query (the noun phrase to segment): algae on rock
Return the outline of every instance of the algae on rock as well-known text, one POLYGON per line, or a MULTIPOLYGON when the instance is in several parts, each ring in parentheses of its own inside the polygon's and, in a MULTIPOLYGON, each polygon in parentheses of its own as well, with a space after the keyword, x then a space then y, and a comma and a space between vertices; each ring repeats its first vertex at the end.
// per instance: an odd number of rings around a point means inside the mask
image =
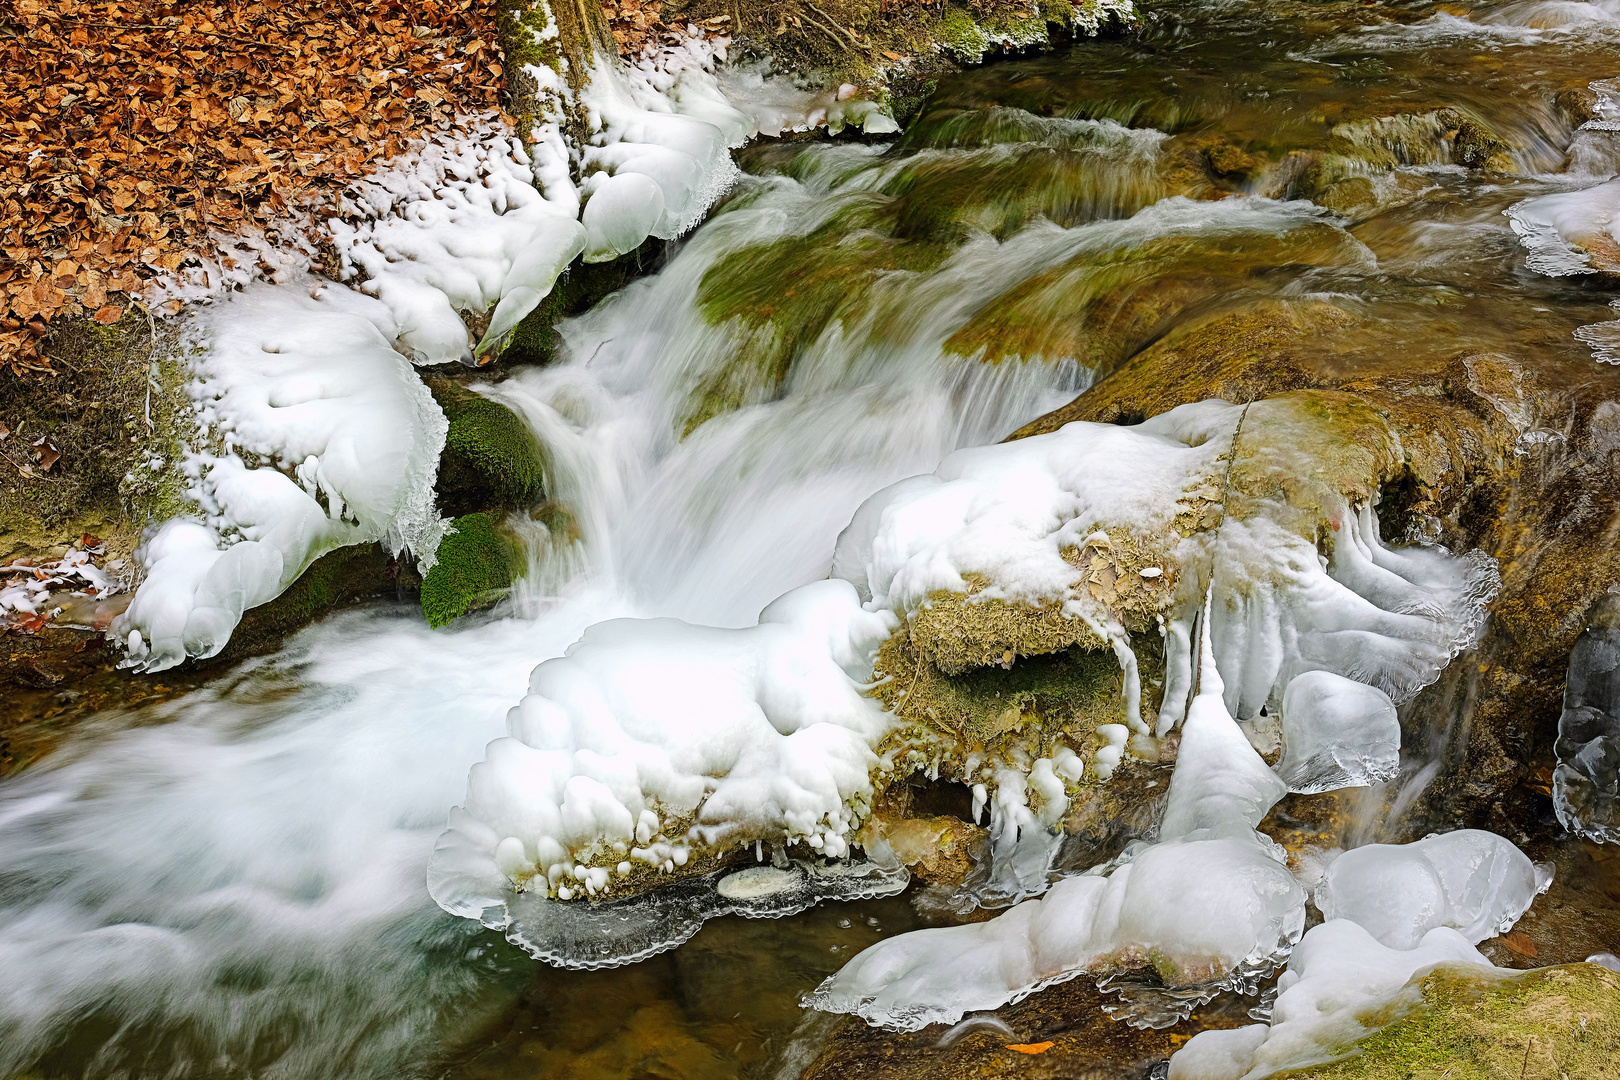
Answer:
POLYGON ((476 608, 489 606, 507 594, 518 572, 518 554, 515 544, 501 532, 491 514, 473 513, 457 518, 440 545, 438 561, 423 578, 420 604, 430 626, 440 628, 476 608))
POLYGON ((442 509, 449 514, 465 514, 478 510, 527 508, 540 499, 544 480, 543 462, 536 440, 521 418, 504 405, 442 376, 431 376, 426 380, 449 425, 437 484, 442 509))

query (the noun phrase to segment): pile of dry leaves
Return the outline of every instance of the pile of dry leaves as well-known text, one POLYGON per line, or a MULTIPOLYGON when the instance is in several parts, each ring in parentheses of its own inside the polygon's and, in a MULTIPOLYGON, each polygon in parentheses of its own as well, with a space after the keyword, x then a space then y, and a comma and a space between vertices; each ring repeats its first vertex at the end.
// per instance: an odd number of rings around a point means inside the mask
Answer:
POLYGON ((501 67, 495 35, 494 0, 167 0, 14 0, 0 4, 0 303, 0 362, 16 372, 49 369, 35 349, 53 318, 90 313, 102 322, 114 322, 152 277, 179 269, 198 253, 214 254, 212 237, 252 226, 270 232, 291 213, 322 205, 377 159, 398 154, 414 136, 498 108, 501 67))

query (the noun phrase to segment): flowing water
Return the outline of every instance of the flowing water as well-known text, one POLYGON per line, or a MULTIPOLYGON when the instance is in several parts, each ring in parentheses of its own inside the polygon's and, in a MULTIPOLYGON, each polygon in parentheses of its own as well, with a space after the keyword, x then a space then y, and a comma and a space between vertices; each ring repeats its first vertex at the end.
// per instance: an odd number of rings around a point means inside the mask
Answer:
MULTIPOLYGON (((409 608, 382 603, 344 612, 179 700, 95 716, 65 748, 0 785, 0 1076, 792 1076, 800 995, 877 937, 921 924, 906 899, 830 906, 776 922, 715 921, 681 949, 628 969, 577 974, 538 968, 499 937, 433 906, 422 883, 435 836, 535 666, 608 617, 670 615, 709 625, 746 626, 781 592, 827 575, 835 538, 865 496, 961 447, 993 442, 1061 404, 1181 323, 1232 307, 1332 299, 1358 321, 1324 333, 1308 362, 1332 374, 1398 373, 1404 364, 1472 349, 1532 352, 1546 380, 1612 380, 1574 331, 1609 320, 1613 287, 1596 276, 1549 278, 1530 271, 1504 211, 1527 197, 1588 185, 1616 171, 1620 141, 1580 124, 1557 96, 1620 73, 1620 7, 1549 0, 1480 7, 1274 2, 1153 5, 1139 33, 989 66, 942 83, 924 115, 893 144, 769 144, 740 154, 750 177, 658 271, 562 327, 566 359, 484 388, 525 416, 546 450, 548 505, 514 524, 529 548, 530 572, 506 608, 435 633, 409 608), (1463 168, 1468 130, 1494 132, 1492 171, 1463 168)), ((1403 774, 1427 784, 1444 747, 1403 774)), ((1527 432, 1560 419, 1526 416, 1527 432)))

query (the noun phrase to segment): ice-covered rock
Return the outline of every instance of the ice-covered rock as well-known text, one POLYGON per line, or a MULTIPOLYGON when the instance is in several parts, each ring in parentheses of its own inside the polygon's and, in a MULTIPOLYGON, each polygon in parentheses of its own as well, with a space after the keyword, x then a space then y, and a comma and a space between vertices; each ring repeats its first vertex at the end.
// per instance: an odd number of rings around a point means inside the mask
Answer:
POLYGON ((1553 782, 1554 805, 1561 824, 1573 833, 1601 842, 1620 841, 1620 596, 1609 594, 1600 599, 1588 616, 1588 624, 1571 650, 1564 699, 1555 748, 1558 760, 1553 782))
POLYGON ((1309 931, 1295 949, 1279 982, 1269 1024, 1198 1034, 1170 1059, 1169 1080, 1253 1080, 1327 1061, 1354 1050, 1354 1043, 1401 1010, 1390 1008, 1406 995, 1415 1006, 1421 999, 1409 989, 1414 980, 1439 964, 1466 964, 1496 970, 1474 946, 1487 937, 1509 930, 1551 878, 1505 838, 1477 830, 1463 830, 1404 845, 1370 845, 1347 852, 1332 864, 1314 897, 1327 921, 1309 931))
POLYGON ((1314 901, 1327 919, 1350 918, 1390 948, 1411 949, 1435 926, 1450 927, 1476 943, 1510 928, 1551 881, 1550 870, 1534 865, 1513 843, 1491 832, 1470 829, 1435 835, 1407 845, 1370 844, 1340 855, 1328 868, 1315 893, 1314 901))
POLYGON ((1189 710, 1159 842, 1143 846, 1108 875, 1088 874, 1062 879, 1040 900, 1028 900, 989 922, 906 933, 866 949, 807 998, 807 1003, 826 1011, 855 1013, 873 1024, 904 1030, 956 1020, 969 1011, 997 1008, 1053 982, 1086 972, 1100 974, 1152 965, 1168 988, 1213 987, 1260 972, 1284 957, 1303 931, 1305 893, 1285 866, 1280 850, 1254 828, 1287 789, 1253 749, 1223 704, 1222 683, 1206 639, 1200 671, 1201 687, 1189 710))
POLYGON ((430 890, 446 911, 501 923, 512 890, 565 899, 628 894, 646 887, 646 875, 712 868, 717 852, 764 844, 780 855, 792 843, 806 857, 846 855, 852 825, 871 796, 876 747, 894 719, 860 690, 874 650, 892 628, 892 615, 863 611, 847 582, 831 581, 800 587, 765 608, 756 626, 744 629, 705 628, 670 619, 613 621, 596 625, 565 655, 536 667, 527 698, 508 715, 509 736, 489 744, 486 760, 471 769, 465 804, 453 811, 429 871, 430 890))
POLYGON ((163 670, 188 658, 212 656, 224 647, 244 611, 276 597, 319 555, 338 547, 381 540, 396 554, 412 552, 421 566, 429 567, 445 526, 435 508, 434 483, 448 423, 409 363, 389 345, 399 328, 386 306, 338 285, 307 280, 283 286, 257 285, 200 313, 187 390, 197 414, 198 434, 183 466, 194 511, 158 525, 137 553, 144 577, 129 608, 111 624, 110 634, 127 646, 129 663, 147 671, 163 670))
POLYGON ((1401 734, 1395 707, 1383 690, 1319 669, 1295 676, 1284 691, 1282 706, 1283 756, 1275 768, 1293 791, 1308 794, 1393 780, 1398 770, 1401 734))
POLYGON ((1212 644, 1227 680, 1226 704, 1236 717, 1249 720, 1267 705, 1278 708, 1286 685, 1305 671, 1327 671, 1376 687, 1397 704, 1421 690, 1475 636, 1499 580, 1492 561, 1478 553, 1456 559, 1440 548, 1392 550, 1380 540, 1373 504, 1384 475, 1399 463, 1398 440, 1363 404, 1330 395, 1282 395, 1244 407, 1213 400, 1180 407, 1132 427, 1076 422, 1050 434, 954 453, 933 474, 896 483, 865 502, 838 544, 832 572, 853 582, 872 607, 896 612, 920 652, 946 672, 1079 645, 1113 650, 1125 675, 1123 721, 1140 734, 1166 734, 1180 721, 1191 687, 1190 634, 1205 583, 1210 583, 1212 644), (1129 635, 1148 631, 1167 636, 1164 688, 1153 723, 1143 714, 1138 661, 1129 635), (942 611, 946 627, 930 641, 917 638, 942 611))
POLYGON ((1418 975, 1443 963, 1492 966, 1464 936, 1447 927, 1432 928, 1409 950, 1390 948, 1352 920, 1334 919, 1312 928, 1294 950, 1279 983, 1270 1023, 1198 1033, 1171 1057, 1167 1080, 1255 1080, 1288 1070, 1325 1062, 1343 1054, 1373 1029, 1363 1023, 1385 1006, 1418 975))
POLYGON ((1520 202, 1505 212, 1528 255, 1527 262, 1531 269, 1550 276, 1565 276, 1605 271, 1620 274, 1620 195, 1620 179, 1613 179, 1590 187, 1548 195, 1520 202))

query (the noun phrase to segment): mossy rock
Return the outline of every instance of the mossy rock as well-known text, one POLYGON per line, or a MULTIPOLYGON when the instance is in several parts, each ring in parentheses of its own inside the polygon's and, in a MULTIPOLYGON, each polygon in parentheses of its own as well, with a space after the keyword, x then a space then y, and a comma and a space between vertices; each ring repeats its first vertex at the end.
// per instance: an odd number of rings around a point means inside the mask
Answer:
POLYGON ((443 377, 429 377, 428 386, 450 422, 437 483, 442 511, 454 516, 493 508, 515 509, 529 506, 539 500, 543 482, 543 466, 539 447, 524 421, 507 407, 443 377))
POLYGON ((519 553, 515 544, 498 530, 495 520, 488 514, 474 513, 458 517, 438 548, 438 562, 425 574, 421 589, 421 605, 429 625, 435 628, 444 626, 472 610, 489 606, 506 595, 517 575, 519 553))
POLYGON ((657 269, 661 262, 667 242, 650 237, 640 247, 613 260, 599 263, 574 262, 558 277, 551 290, 535 309, 519 323, 504 346, 496 363, 496 367, 543 365, 555 361, 562 346, 562 338, 555 328, 557 323, 591 309, 604 298, 638 278, 657 269))
POLYGON ((1523 1080, 1612 1080, 1620 1075, 1620 974, 1594 964, 1581 963, 1544 968, 1505 980, 1473 965, 1442 966, 1420 980, 1421 1003, 1415 1011, 1357 1042, 1353 1056, 1328 1064, 1279 1075, 1310 1080, 1523 1080))

